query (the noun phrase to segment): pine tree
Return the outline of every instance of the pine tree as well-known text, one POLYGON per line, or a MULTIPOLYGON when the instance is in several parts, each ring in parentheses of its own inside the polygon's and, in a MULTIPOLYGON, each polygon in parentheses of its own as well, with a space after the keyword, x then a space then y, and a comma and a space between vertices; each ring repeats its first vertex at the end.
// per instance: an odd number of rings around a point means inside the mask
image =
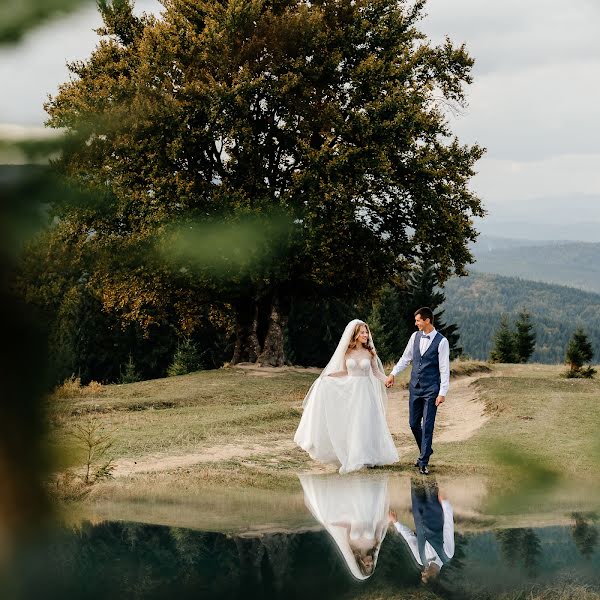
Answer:
POLYGON ((368 319, 368 323, 373 336, 378 355, 383 362, 395 361, 399 359, 414 328, 414 316, 407 324, 406 291, 397 285, 386 285, 381 291, 379 299, 374 305, 368 319))
POLYGON ((519 314, 516 324, 515 345, 517 362, 522 363, 526 363, 532 355, 535 349, 536 335, 531 322, 531 318, 529 312, 523 309, 519 314))
POLYGON ((185 337, 182 342, 178 344, 177 349, 174 355, 173 360, 167 371, 168 376, 184 375, 201 369, 201 357, 195 345, 189 337, 185 337))
POLYGON ((434 312, 434 325, 437 330, 448 339, 450 350, 450 358, 453 359, 462 353, 462 348, 458 344, 460 336, 458 332, 458 325, 445 323, 442 318, 445 311, 438 308, 445 302, 445 294, 438 288, 439 278, 434 266, 424 263, 412 271, 409 279, 407 308, 410 315, 407 320, 410 321, 411 331, 414 330, 414 311, 419 308, 427 306, 434 312))
POLYGON ((125 369, 121 371, 119 383, 124 384, 133 383, 137 382, 141 380, 141 376, 137 370, 131 354, 130 353, 128 361, 125 365, 125 369))
POLYGON ((445 302, 445 295, 438 287, 439 280, 436 270, 433 265, 421 264, 412 271, 406 282, 384 286, 369 318, 369 322, 380 357, 384 361, 396 360, 402 355, 409 337, 415 329, 414 320, 414 312, 419 308, 427 306, 434 312, 434 327, 449 340, 451 360, 461 354, 463 349, 458 345, 459 336, 457 324, 447 324, 441 319, 445 311, 438 308, 445 302))
POLYGON ((513 363, 517 362, 516 338, 514 332, 511 330, 509 321, 507 316, 503 316, 499 326, 494 335, 494 346, 490 354, 490 359, 492 362, 505 363, 513 363))
POLYGON ((580 327, 573 334, 566 351, 566 361, 569 366, 569 370, 566 375, 569 377, 583 377, 590 378, 597 372, 590 366, 584 367, 585 363, 590 363, 594 355, 594 351, 592 346, 585 331, 580 327))

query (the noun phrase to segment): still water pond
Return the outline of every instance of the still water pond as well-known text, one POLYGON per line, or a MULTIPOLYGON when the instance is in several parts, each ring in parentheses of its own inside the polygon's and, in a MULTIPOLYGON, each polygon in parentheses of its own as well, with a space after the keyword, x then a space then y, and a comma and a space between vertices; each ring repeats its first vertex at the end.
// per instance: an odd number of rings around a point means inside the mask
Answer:
POLYGON ((245 598, 317 599, 322 598, 495 598, 576 597, 579 592, 593 599, 600 595, 600 556, 596 512, 564 510, 547 519, 519 516, 510 524, 486 519, 475 510, 472 500, 477 491, 436 482, 434 478, 399 478, 383 472, 352 476, 301 475, 298 483, 303 505, 290 503, 298 518, 283 519, 273 514, 241 526, 228 527, 228 513, 234 523, 235 503, 219 507, 222 523, 207 530, 124 521, 82 521, 75 526, 59 528, 24 559, 13 596, 21 598, 245 598))

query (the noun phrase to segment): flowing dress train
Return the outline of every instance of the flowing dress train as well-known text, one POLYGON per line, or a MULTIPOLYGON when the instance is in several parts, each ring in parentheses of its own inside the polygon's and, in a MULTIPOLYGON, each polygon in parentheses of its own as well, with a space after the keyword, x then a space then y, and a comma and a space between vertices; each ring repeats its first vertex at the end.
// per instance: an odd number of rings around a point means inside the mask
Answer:
POLYGON ((386 393, 383 384, 385 377, 379 369, 375 359, 347 357, 345 361, 347 374, 340 376, 323 376, 316 381, 306 399, 304 412, 294 438, 295 442, 315 460, 324 463, 340 464, 339 472, 343 474, 368 466, 392 464, 398 461, 398 454, 387 425, 385 414, 385 404, 386 393))

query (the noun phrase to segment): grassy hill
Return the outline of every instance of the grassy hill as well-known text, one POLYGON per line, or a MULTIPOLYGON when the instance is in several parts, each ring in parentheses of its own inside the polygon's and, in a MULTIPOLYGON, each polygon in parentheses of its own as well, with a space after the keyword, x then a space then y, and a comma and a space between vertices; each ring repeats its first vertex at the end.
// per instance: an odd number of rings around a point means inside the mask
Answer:
POLYGON ((600 294, 592 293, 569 287, 531 281, 518 278, 472 272, 468 277, 451 279, 445 287, 446 301, 444 306, 446 321, 458 323, 460 330, 460 343, 467 354, 478 359, 487 359, 493 343, 493 336, 503 313, 515 316, 520 310, 526 309, 532 314, 537 336, 537 346, 532 360, 536 362, 553 363, 563 362, 567 343, 575 328, 580 325, 587 331, 597 353, 596 360, 600 357, 600 294))
MULTIPOLYGON (((63 460, 55 463, 58 468, 81 467, 86 461, 86 445, 72 434, 92 424, 113 441, 109 455, 120 465, 113 479, 104 479, 85 490, 94 501, 148 502, 149 498, 177 499, 197 497, 201 490, 254 488, 272 493, 297 490, 297 471, 320 469, 292 440, 301 415, 302 399, 317 372, 297 369, 247 370, 236 368, 197 372, 189 375, 122 385, 90 386, 69 397, 51 397, 46 410, 50 421, 47 443, 50 454, 63 460)), ((598 459, 597 428, 600 406, 595 400, 600 390, 600 380, 567 380, 561 377, 562 367, 547 365, 493 365, 492 371, 473 375, 473 394, 482 400, 488 417, 469 439, 450 439, 436 445, 435 472, 441 476, 489 475, 496 493, 488 498, 495 503, 497 494, 538 485, 548 477, 548 483, 566 484, 577 503, 586 498, 581 489, 598 483, 598 459)), ((404 458, 386 470, 413 473, 413 452, 405 452, 412 439, 406 423, 404 431, 394 438, 404 458)), ((56 480, 56 494, 72 494, 73 476, 56 480)), ((453 382, 460 377, 462 362, 453 363, 453 382)), ((216 494, 213 501, 218 502, 223 498, 216 494)), ((453 410, 450 400, 446 410, 453 410)))
POLYGON ((476 260, 474 267, 476 271, 576 287, 588 291, 600 293, 600 243, 568 242, 538 242, 523 240, 514 240, 482 236, 472 249, 476 260))

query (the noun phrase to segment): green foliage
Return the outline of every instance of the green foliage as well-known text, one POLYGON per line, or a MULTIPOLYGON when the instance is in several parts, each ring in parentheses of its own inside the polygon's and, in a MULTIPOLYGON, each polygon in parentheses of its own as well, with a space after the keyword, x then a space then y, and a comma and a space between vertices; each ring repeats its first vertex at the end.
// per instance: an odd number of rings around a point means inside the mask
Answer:
POLYGON ((509 320, 507 316, 503 316, 497 329, 494 336, 494 346, 490 354, 490 358, 491 362, 510 363, 520 362, 518 358, 515 335, 510 326, 509 320))
POLYGON ((123 367, 131 354, 139 376, 144 379, 164 376, 173 356, 178 338, 194 331, 197 338, 202 338, 204 367, 220 367, 231 354, 232 318, 228 307, 195 302, 191 291, 170 288, 158 299, 156 288, 150 288, 154 274, 144 271, 130 274, 142 288, 132 309, 139 318, 145 312, 144 295, 152 293, 156 299, 145 328, 143 319, 128 318, 120 292, 128 284, 125 272, 116 285, 98 286, 98 282, 90 273, 89 265, 97 261, 96 249, 90 247, 89 236, 72 224, 60 223, 49 228, 29 242, 20 261, 16 288, 21 296, 38 311, 48 325, 50 340, 51 386, 74 374, 79 375, 84 384, 92 380, 107 382, 119 381, 123 367))
POLYGON ((105 429, 101 422, 96 419, 91 418, 84 422, 75 425, 72 432, 72 436, 81 446, 85 454, 84 465, 85 471, 83 478, 85 484, 89 485, 110 477, 114 467, 112 459, 108 455, 113 445, 113 434, 105 429))
POLYGON ((119 379, 119 383, 123 384, 134 383, 140 381, 141 379, 140 375, 137 370, 131 354, 130 354, 127 362, 121 372, 119 379))
POLYGON ((563 375, 567 378, 581 378, 590 379, 596 374, 597 370, 590 366, 586 366, 588 367, 584 367, 574 370, 570 369, 563 375))
POLYGON ((201 367, 201 357, 196 346, 189 337, 185 337, 178 345, 172 361, 167 370, 167 374, 170 376, 184 375, 199 370, 201 367))
POLYGON ((488 358, 493 346, 495 332, 499 325, 502 315, 507 315, 516 320, 521 311, 526 310, 530 315, 535 327, 536 345, 530 361, 540 363, 564 363, 566 347, 573 332, 573 326, 585 326, 594 347, 600 346, 600 295, 573 288, 494 275, 473 272, 466 278, 453 278, 445 284, 446 301, 444 308, 448 317, 460 327, 461 343, 466 353, 476 359, 484 360, 488 358))
POLYGON ((285 358, 279 343, 293 297, 344 297, 351 303, 361 296, 373 296, 379 287, 424 255, 437 265, 440 282, 454 272, 462 273, 471 259, 467 244, 475 238, 471 217, 484 215, 480 202, 467 185, 483 149, 461 145, 452 135, 445 114, 447 105, 463 105, 473 63, 463 46, 429 43, 417 28, 425 3, 410 6, 390 0, 349 3, 241 2, 234 0, 211 3, 167 2, 162 18, 133 15, 129 0, 99 3, 105 26, 97 31, 103 38, 88 60, 68 65, 73 76, 47 104, 50 126, 67 130, 67 144, 56 167, 81 185, 102 190, 103 201, 92 207, 52 207, 61 219, 57 227, 72 229, 75 243, 88 255, 89 284, 102 299, 104 309, 149 331, 176 308, 190 333, 195 327, 194 310, 200 302, 232 307, 236 321, 236 357, 254 356, 269 347, 279 365, 285 358), (188 256, 176 261, 163 259, 173 244, 170 225, 196 229, 220 223, 235 229, 249 217, 263 221, 260 258, 253 255, 249 269, 230 259, 229 243, 204 243, 227 268, 225 277, 215 277, 209 261, 188 256), (292 225, 283 232, 268 223, 275 213, 292 225), (264 335, 255 328, 267 322, 264 335))
POLYGON ((594 351, 586 333, 582 328, 578 328, 574 333, 567 347, 566 354, 566 361, 569 366, 569 370, 566 375, 571 378, 592 378, 596 371, 590 366, 584 367, 585 364, 591 362, 594 355, 594 351))
POLYGON ((463 350, 458 345, 459 336, 457 325, 453 324, 447 325, 442 318, 444 311, 439 308, 445 301, 444 293, 437 287, 439 283, 439 277, 433 265, 423 264, 412 271, 406 283, 393 286, 384 286, 378 301, 374 304, 372 312, 369 318, 380 357, 384 362, 396 360, 402 355, 409 337, 415 329, 414 320, 414 311, 426 305, 434 311, 434 326, 448 339, 452 359, 456 358, 463 350))
POLYGON ((539 563, 541 552, 541 544, 538 536, 534 530, 530 528, 519 528, 515 529, 508 529, 500 531, 496 534, 504 559, 511 566, 522 565, 530 576, 534 576, 539 568, 539 563))
POLYGON ((535 344, 536 336, 531 319, 530 315, 525 309, 519 313, 519 315, 515 325, 515 349, 517 362, 522 363, 528 362, 535 349, 535 344))
POLYGON ((382 290, 378 301, 374 303, 372 311, 368 319, 378 354, 383 362, 395 361, 401 356, 408 340, 414 329, 414 310, 407 309, 406 298, 406 292, 399 286, 385 285, 382 290))
MULTIPOLYGON (((367 307, 333 298, 316 298, 299 298, 293 300, 286 332, 286 353, 291 363, 300 365, 324 367, 332 355, 348 322, 355 318, 365 319, 367 307)), ((367 320, 371 327, 371 322, 367 320)))

